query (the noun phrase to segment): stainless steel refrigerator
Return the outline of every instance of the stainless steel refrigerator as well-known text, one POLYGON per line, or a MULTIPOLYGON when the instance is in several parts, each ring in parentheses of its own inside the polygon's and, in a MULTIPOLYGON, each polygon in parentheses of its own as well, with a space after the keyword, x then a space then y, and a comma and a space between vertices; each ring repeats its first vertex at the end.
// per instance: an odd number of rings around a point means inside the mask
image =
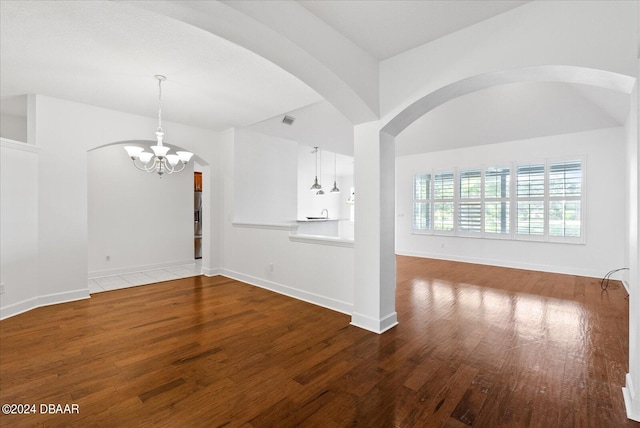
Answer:
POLYGON ((194 194, 194 249, 195 259, 202 259, 202 191, 195 191, 194 194))

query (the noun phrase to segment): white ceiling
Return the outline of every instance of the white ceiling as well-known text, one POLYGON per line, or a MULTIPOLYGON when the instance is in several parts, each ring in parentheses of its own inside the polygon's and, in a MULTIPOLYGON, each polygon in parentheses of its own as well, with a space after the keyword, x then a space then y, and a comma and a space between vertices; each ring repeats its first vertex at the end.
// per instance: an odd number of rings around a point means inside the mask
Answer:
POLYGON ((427 1, 409 0, 381 1, 337 1, 315 0, 297 0, 300 4, 364 50, 379 60, 383 60, 492 17, 527 3, 529 0, 431 0, 427 1))
POLYGON ((293 124, 287 125, 282 122, 284 115, 279 115, 247 127, 251 130, 297 142, 308 147, 320 147, 324 150, 353 156, 353 125, 338 111, 332 105, 325 101, 321 101, 312 105, 288 112, 287 115, 296 119, 293 124))
MULTIPOLYGON (((153 74, 164 74, 169 78, 163 85, 163 119, 214 130, 252 125, 252 130, 349 155, 353 154, 353 134, 350 122, 321 96, 298 79, 262 57, 197 27, 122 2, 104 1, 4 1, 0 2, 0 92, 3 110, 14 114, 15 107, 23 104, 20 94, 35 93, 150 117, 157 116, 157 85, 153 74), (297 118, 290 128, 280 122, 285 113, 297 118)), ((437 109, 400 135, 398 154, 449 147, 519 139, 622 124, 628 108, 628 98, 602 90, 571 85, 539 84, 536 88, 510 85, 463 97, 437 109)), ((476 0, 464 1, 300 1, 299 4, 375 58, 384 59, 510 10, 528 2, 476 0)))
MULTIPOLYGON (((156 116, 157 84, 152 75, 163 74, 169 78, 163 85, 163 115, 166 120, 217 130, 248 125, 318 102, 322 99, 316 92, 288 73, 263 58, 212 34, 181 22, 122 3, 109 1, 1 1, 0 6, 0 94, 4 97, 35 93, 151 117, 156 116)), ((519 5, 523 1, 465 1, 461 2, 433 1, 371 1, 309 1, 300 4, 378 58, 387 57, 519 5)))
POLYGON ((163 117, 168 120, 215 130, 247 125, 321 100, 319 95, 299 80, 263 58, 212 34, 174 20, 124 4, 108 1, 1 1, 0 6, 0 68, 0 92, 3 97, 27 93, 35 93, 146 116, 157 116, 158 89, 154 74, 164 74, 168 79, 163 85, 163 117))
POLYGON ((451 100, 418 119, 396 137, 396 155, 405 155, 534 138, 571 133, 623 125, 629 110, 629 96, 619 92, 589 86, 560 83, 517 83, 498 86, 476 92, 451 100))

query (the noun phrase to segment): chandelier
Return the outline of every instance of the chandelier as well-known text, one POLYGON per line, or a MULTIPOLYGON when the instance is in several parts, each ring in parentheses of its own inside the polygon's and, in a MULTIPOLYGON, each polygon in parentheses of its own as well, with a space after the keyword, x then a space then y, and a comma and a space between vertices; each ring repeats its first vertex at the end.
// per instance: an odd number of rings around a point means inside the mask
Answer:
POLYGON ((150 147, 153 153, 145 152, 142 147, 134 146, 125 146, 124 148, 132 160, 135 167, 140 170, 151 173, 156 172, 161 178, 163 174, 170 174, 180 172, 184 170, 186 165, 194 154, 186 151, 177 151, 176 154, 168 154, 170 147, 163 145, 163 137, 161 108, 162 94, 161 84, 167 77, 160 75, 153 76, 158 80, 159 95, 158 112, 158 127, 156 132, 157 140, 157 144, 150 147))

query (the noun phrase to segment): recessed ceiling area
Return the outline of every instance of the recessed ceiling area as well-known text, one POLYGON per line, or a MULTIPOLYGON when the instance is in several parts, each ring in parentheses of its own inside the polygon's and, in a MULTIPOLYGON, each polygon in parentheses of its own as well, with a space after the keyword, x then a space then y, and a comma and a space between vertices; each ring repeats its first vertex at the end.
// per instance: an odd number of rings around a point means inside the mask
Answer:
POLYGON ((536 83, 506 84, 478 91, 452 100, 434 109, 414 122, 396 137, 396 154, 400 156, 435 151, 512 141, 612 127, 622 126, 629 111, 629 95, 605 89, 582 85, 561 83, 536 83))

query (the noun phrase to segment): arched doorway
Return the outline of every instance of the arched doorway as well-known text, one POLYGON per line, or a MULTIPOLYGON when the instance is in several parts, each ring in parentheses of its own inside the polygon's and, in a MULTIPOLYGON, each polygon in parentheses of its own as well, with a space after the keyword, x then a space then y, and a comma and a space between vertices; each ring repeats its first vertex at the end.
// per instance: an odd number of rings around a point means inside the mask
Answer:
MULTIPOLYGON (((153 145, 153 141, 115 141, 89 150, 87 166, 88 250, 88 278, 102 277, 112 275, 134 275, 140 272, 162 269, 176 269, 194 264, 194 167, 196 163, 207 181, 210 174, 208 162, 197 155, 187 164, 185 170, 176 174, 160 176, 154 173, 143 173, 132 165, 123 149, 125 145, 153 145)), ((202 238, 207 246, 211 239, 211 230, 205 226, 202 238)), ((204 251, 202 265, 209 266, 211 251, 204 251)), ((209 206, 209 193, 203 192, 203 198, 209 206)), ((182 149, 172 143, 171 150, 182 149)), ((138 285, 134 278, 133 285, 138 285)))
MULTIPOLYGON (((543 82, 574 83, 607 89, 628 95, 637 94, 637 78, 608 71, 582 67, 549 65, 529 67, 493 72, 469 77, 440 88, 422 97, 405 108, 381 127, 377 137, 379 146, 375 154, 379 167, 379 182, 378 191, 380 196, 376 206, 380 220, 378 227, 383 235, 392 233, 395 227, 394 216, 384 215, 386 205, 392 204, 395 199, 394 162, 389 159, 389 146, 393 145, 397 136, 416 120, 442 104, 466 94, 504 84, 526 82, 543 82)), ((629 417, 637 418, 637 401, 634 396, 631 379, 637 379, 639 355, 637 345, 638 320, 636 300, 632 296, 630 308, 635 314, 630 314, 630 327, 629 372, 627 376, 627 385, 624 392, 629 417)), ((638 98, 629 96, 632 107, 630 120, 626 126, 634 129, 628 129, 628 144, 634 147, 627 151, 636 158, 630 160, 632 170, 638 166, 637 142, 638 128, 637 116, 638 98)), ((379 253, 380 266, 393 264, 393 244, 387 239, 377 237, 377 243, 382 249, 379 253)), ((380 300, 392 294, 389 290, 395 290, 395 276, 392 278, 380 276, 379 281, 380 300)), ((636 193, 631 199, 637 202, 637 177, 631 170, 629 180, 631 184, 631 191, 636 193)), ((637 262, 637 250, 633 251, 629 249, 632 264, 637 262)), ((627 227, 633 229, 634 215, 630 214, 630 223, 627 227)), ((629 235, 637 234, 637 230, 630 230, 629 235)), ((356 290, 363 288, 357 281, 356 290)), ((630 207, 631 213, 636 209, 630 207)), ((637 211, 635 220, 637 224, 637 211)))

